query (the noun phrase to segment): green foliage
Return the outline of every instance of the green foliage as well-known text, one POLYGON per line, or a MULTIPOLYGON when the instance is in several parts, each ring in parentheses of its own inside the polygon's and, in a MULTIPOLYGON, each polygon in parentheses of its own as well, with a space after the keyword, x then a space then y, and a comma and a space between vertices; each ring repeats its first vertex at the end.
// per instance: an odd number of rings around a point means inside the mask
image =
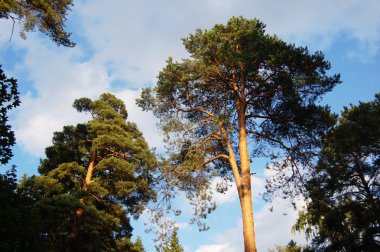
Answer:
POLYGON ((380 148, 380 94, 376 94, 376 100, 364 103, 344 109, 337 126, 328 133, 324 142, 324 146, 312 177, 307 183, 307 196, 310 200, 305 210, 300 215, 295 228, 305 230, 312 239, 313 245, 317 250, 326 251, 378 251, 380 247, 379 237, 380 233, 380 186, 379 182, 380 148))
POLYGON ((11 109, 15 108, 20 105, 19 95, 17 87, 17 83, 16 79, 11 78, 7 78, 2 69, 0 64, 0 164, 6 164, 10 159, 13 156, 11 147, 15 144, 15 136, 13 131, 8 123, 8 113, 11 109))
MULTIPOLYGON (((190 199, 197 200, 210 198, 202 196, 209 188, 211 177, 220 176, 230 181, 233 176, 237 182, 243 177, 250 176, 250 172, 243 176, 241 164, 243 160, 252 160, 256 157, 266 156, 273 159, 272 169, 280 173, 289 167, 293 168, 290 178, 287 171, 276 177, 285 183, 274 183, 267 189, 272 192, 280 188, 290 193, 294 188, 288 188, 289 180, 301 181, 297 168, 302 164, 308 164, 321 142, 322 135, 334 124, 335 117, 329 113, 329 108, 316 105, 322 95, 329 91, 341 81, 339 75, 328 76, 326 72, 331 68, 321 52, 311 53, 305 48, 285 43, 277 37, 265 34, 265 25, 257 19, 249 20, 239 17, 233 17, 224 25, 216 25, 210 30, 199 30, 182 40, 191 57, 178 62, 169 58, 165 67, 159 74, 157 86, 143 90, 137 102, 144 110, 152 110, 160 120, 160 125, 166 137, 167 145, 171 155, 164 173, 170 185, 176 185, 179 189, 187 192, 190 199), (248 157, 242 151, 242 144, 245 139, 249 146, 250 153, 248 157), (232 160, 236 160, 237 168, 232 175, 232 160)), ((201 203, 197 205, 197 213, 202 218, 215 208, 214 204, 209 205, 201 203)))
POLYGON ((14 23, 16 22, 21 23, 22 29, 20 36, 24 38, 26 37, 26 32, 34 31, 37 29, 41 32, 47 35, 58 45, 62 45, 68 47, 72 47, 76 45, 70 39, 71 34, 65 31, 65 23, 68 12, 73 5, 72 0, 35 0, 31 1, 25 0, 3 0, 0 4, 0 18, 11 19, 14 23))
POLYGON ((65 126, 61 132, 54 133, 53 145, 46 149, 46 159, 42 160, 39 169, 41 176, 34 176, 23 179, 19 186, 18 193, 24 197, 30 199, 29 212, 33 214, 36 224, 33 233, 37 237, 35 247, 43 251, 58 251, 70 249, 72 251, 144 251, 141 242, 136 244, 130 242, 132 228, 130 224, 130 217, 138 218, 148 201, 155 198, 155 193, 152 188, 153 174, 156 164, 155 156, 150 150, 141 133, 133 123, 126 122, 127 112, 123 102, 110 94, 102 94, 98 100, 92 101, 87 98, 82 98, 75 101, 74 106, 78 111, 89 112, 94 116, 89 122, 75 126, 65 126), (74 227, 79 231, 75 239, 68 239, 74 227), (83 212, 83 216, 78 217, 78 211, 83 212))
POLYGON ((142 241, 140 237, 137 237, 137 238, 134 244, 132 252, 146 252, 146 251, 143 245, 142 241))
POLYGON ((165 252, 184 252, 184 250, 182 246, 179 242, 178 235, 177 237, 178 228, 176 228, 172 233, 172 234, 168 243, 166 246, 164 246, 162 251, 165 252))

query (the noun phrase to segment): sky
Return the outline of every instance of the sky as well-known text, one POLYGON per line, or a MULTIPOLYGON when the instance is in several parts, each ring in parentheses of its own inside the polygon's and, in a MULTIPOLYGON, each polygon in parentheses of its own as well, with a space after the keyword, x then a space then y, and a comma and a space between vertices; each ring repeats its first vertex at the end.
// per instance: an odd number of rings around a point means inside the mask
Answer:
MULTIPOLYGON (((74 1, 74 6, 68 17, 67 30, 73 33, 72 38, 78 45, 74 48, 58 47, 45 36, 39 33, 29 33, 25 41, 17 35, 17 28, 11 40, 12 22, 0 20, 0 61, 7 76, 18 79, 22 105, 11 112, 11 122, 16 134, 17 143, 13 150, 15 155, 10 164, 17 164, 19 174, 36 174, 40 158, 44 158, 44 149, 50 145, 53 132, 61 130, 64 125, 75 124, 90 119, 85 115, 79 114, 72 107, 73 100, 80 97, 89 97, 95 99, 104 92, 111 92, 124 101, 128 109, 130 121, 135 121, 151 147, 163 152, 162 141, 156 125, 157 121, 151 113, 143 112, 134 104, 142 88, 154 85, 158 74, 169 56, 178 60, 189 57, 180 39, 194 32, 196 28, 209 29, 215 24, 227 22, 230 17, 241 15, 248 19, 257 18, 266 23, 268 34, 275 34, 286 42, 308 47, 311 52, 320 50, 331 63, 330 74, 341 73, 342 83, 324 98, 322 103, 328 104, 335 113, 339 113, 346 105, 372 100, 375 93, 380 91, 380 0, 282 0, 197 0, 187 1, 163 0, 159 1, 91 0, 74 1)), ((183 198, 179 197, 176 202, 186 210, 178 220, 180 241, 188 252, 236 252, 243 251, 241 215, 236 191, 233 187, 226 195, 214 194, 219 207, 207 220, 211 230, 199 233, 196 226, 188 224, 191 210, 183 198)), ((304 244, 306 238, 301 234, 291 234, 291 227, 298 216, 287 200, 275 199, 271 202, 263 202, 260 195, 264 192, 265 182, 264 164, 258 162, 251 167, 258 173, 253 179, 255 216, 258 251, 265 251, 277 244, 284 245, 292 239, 304 244)), ((135 224, 134 237, 141 235, 147 251, 154 251, 151 236, 144 233, 144 223, 148 216, 142 216, 135 224)), ((299 198, 300 207, 303 201, 299 198)))

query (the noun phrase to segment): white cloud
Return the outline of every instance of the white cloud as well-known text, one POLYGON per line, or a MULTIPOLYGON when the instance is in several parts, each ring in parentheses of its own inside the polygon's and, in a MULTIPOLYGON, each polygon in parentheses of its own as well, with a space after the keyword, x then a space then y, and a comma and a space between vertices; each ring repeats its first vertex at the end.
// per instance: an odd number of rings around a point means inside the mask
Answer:
MULTIPOLYGON (((77 4, 74 9, 79 15, 84 34, 80 34, 90 43, 94 50, 94 54, 92 60, 102 65, 108 70, 111 80, 123 79, 135 87, 154 83, 159 72, 165 64, 165 60, 170 56, 179 59, 187 55, 180 38, 187 36, 198 28, 210 28, 217 23, 224 23, 232 16, 243 15, 248 18, 258 17, 266 23, 268 31, 292 42, 310 46, 314 49, 326 49, 337 38, 343 35, 350 39, 358 41, 362 48, 361 53, 367 56, 377 52, 380 35, 380 3, 375 0, 366 1, 366 5, 361 1, 300 1, 250 1, 246 0, 234 1, 194 1, 188 2, 168 0, 160 2, 158 6, 149 1, 128 2, 117 0, 110 2, 95 0, 77 4)), ((353 52, 346 52, 352 56, 353 52)))
MULTIPOLYGON (((275 198, 272 203, 264 205, 260 211, 256 213, 255 217, 255 221, 256 225, 255 228, 257 245, 260 251, 266 251, 270 248, 272 248, 276 245, 285 245, 292 239, 299 244, 305 244, 306 240, 304 234, 300 233, 292 234, 291 230, 297 219, 298 215, 298 210, 295 210, 289 200, 279 199, 281 198, 275 198), (271 209, 272 211, 268 210, 271 209)), ((295 202, 299 210, 304 203, 303 199, 299 199, 295 202)))
POLYGON ((239 252, 236 250, 230 250, 229 243, 224 243, 226 244, 221 244, 203 245, 199 247, 199 248, 194 251, 197 252, 227 252, 225 251, 234 252, 234 251, 239 252))
MULTIPOLYGON (((380 2, 376 0, 361 1, 357 0, 321 1, 250 1, 246 0, 232 1, 203 1, 199 0, 188 2, 169 0, 161 1, 157 4, 150 1, 127 2, 120 0, 108 1, 94 0, 75 3, 73 10, 75 21, 68 29, 78 36, 85 39, 86 43, 79 42, 75 49, 59 48, 46 37, 36 33, 30 33, 26 41, 19 39, 17 26, 11 43, 7 34, 11 32, 11 23, 3 19, 0 23, 1 32, 0 41, 3 48, 11 46, 18 49, 26 49, 25 62, 18 62, 14 75, 23 72, 28 74, 27 78, 21 81, 34 85, 29 89, 36 90, 35 96, 25 96, 16 118, 16 130, 18 141, 25 150, 35 155, 40 156, 44 147, 49 144, 53 130, 59 130, 64 124, 76 122, 79 117, 71 107, 73 99, 83 96, 94 97, 109 89, 112 81, 119 80, 127 84, 123 89, 136 98, 136 92, 126 90, 132 87, 134 91, 145 85, 153 84, 159 71, 163 67, 168 56, 173 56, 178 59, 187 55, 180 38, 186 36, 197 28, 209 28, 218 23, 224 23, 232 16, 243 15, 248 18, 258 17, 266 23, 268 31, 288 40, 317 49, 325 49, 337 38, 344 36, 349 40, 357 41, 357 46, 347 51, 347 57, 356 58, 369 58, 378 52, 380 33, 380 2), (86 51, 91 51, 91 55, 85 55, 86 51), (83 63, 83 57, 89 59, 83 63)), ((161 145, 157 132, 154 128, 152 115, 135 110, 134 101, 129 100, 131 120, 135 120, 153 146, 161 145)))
MULTIPOLYGON (((73 100, 84 96, 93 98, 97 96, 106 89, 109 85, 106 73, 98 66, 90 62, 78 63, 80 62, 73 62, 72 57, 78 54, 78 49, 71 52, 51 50, 50 48, 39 41, 34 40, 34 37, 29 37, 30 46, 23 64, 18 67, 18 71, 27 71, 28 75, 27 78, 29 83, 33 85, 31 89, 35 92, 29 92, 21 97, 22 104, 16 111, 15 127, 16 137, 20 146, 33 155, 42 156, 44 148, 50 145, 53 131, 61 130, 64 125, 82 122, 86 116, 78 113, 72 107, 73 100)), ((25 85, 25 83, 20 83, 19 79, 19 85, 25 85)))
POLYGON ((95 49, 94 59, 113 69, 112 78, 124 78, 134 85, 154 81, 168 56, 173 56, 178 59, 187 56, 180 39, 195 31, 196 28, 209 28, 218 23, 224 23, 232 16, 243 15, 248 18, 258 17, 266 23, 268 31, 277 34, 281 37, 297 43, 310 46, 315 49, 326 49, 337 38, 343 35, 350 39, 357 40, 364 48, 368 48, 367 54, 374 54, 378 49, 378 43, 380 36, 380 3, 376 0, 368 0, 365 4, 361 1, 356 0, 342 1, 304 1, 300 0, 292 1, 250 1, 246 0, 234 1, 194 1, 188 2, 168 0, 160 2, 159 7, 150 1, 140 1, 132 3, 116 0, 111 3, 98 0, 78 4, 75 8, 82 18, 85 36, 95 49))

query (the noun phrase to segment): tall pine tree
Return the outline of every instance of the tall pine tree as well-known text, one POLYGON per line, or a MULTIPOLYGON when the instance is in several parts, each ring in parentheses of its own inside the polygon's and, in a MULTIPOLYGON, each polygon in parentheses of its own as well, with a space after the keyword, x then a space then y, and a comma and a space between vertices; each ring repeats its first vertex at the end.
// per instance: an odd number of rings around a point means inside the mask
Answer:
MULTIPOLYGON (((242 215, 245 252, 256 252, 252 197, 251 177, 254 171, 251 166, 254 157, 265 156, 273 158, 272 166, 279 171, 291 167, 294 172, 289 180, 298 179, 299 172, 298 168, 308 162, 319 144, 323 133, 332 125, 334 118, 329 113, 328 108, 317 105, 318 99, 340 82, 339 75, 328 76, 327 70, 331 67, 320 51, 312 54, 305 48, 285 43, 277 37, 265 34, 265 25, 258 20, 247 20, 241 17, 233 17, 224 25, 216 25, 210 30, 199 30, 182 40, 191 58, 176 62, 169 58, 164 69, 159 73, 157 85, 153 88, 144 89, 138 102, 142 108, 153 111, 160 120, 161 126, 167 138, 172 156, 166 171, 167 179, 172 181, 194 199, 209 199, 205 193, 213 176, 221 176, 227 179, 233 179, 239 196, 242 215)), ((195 210, 197 215, 203 218, 215 208, 206 204, 198 204, 195 210)))

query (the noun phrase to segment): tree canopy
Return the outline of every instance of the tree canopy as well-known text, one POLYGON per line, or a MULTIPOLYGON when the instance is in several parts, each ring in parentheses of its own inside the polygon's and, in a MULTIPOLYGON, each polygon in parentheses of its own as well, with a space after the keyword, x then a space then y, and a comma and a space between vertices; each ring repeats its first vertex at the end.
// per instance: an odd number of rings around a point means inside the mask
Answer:
MULTIPOLYGON (((341 81, 339 75, 328 76, 326 72, 331 66, 321 52, 310 54, 306 48, 285 43, 277 37, 265 34, 265 25, 257 19, 247 20, 241 17, 232 17, 226 25, 216 25, 210 30, 199 30, 182 40, 191 58, 177 62, 170 58, 165 67, 159 74, 157 85, 153 88, 145 88, 137 102, 144 110, 152 110, 159 119, 172 155, 167 168, 167 179, 175 181, 179 188, 186 191, 196 199, 210 199, 200 192, 207 190, 212 176, 221 176, 226 179, 234 179, 239 196, 242 210, 245 251, 256 251, 252 212, 251 179, 252 172, 250 164, 254 157, 263 156, 271 157, 274 162, 273 167, 281 171, 284 167, 293 167, 294 176, 300 163, 308 163, 323 134, 335 122, 327 107, 322 107, 316 104, 319 98, 341 81)), ((202 204, 197 206, 196 211, 199 216, 204 217, 215 207, 202 204)))
POLYGON ((20 34, 24 39, 26 36, 26 32, 34 31, 37 30, 47 35, 58 45, 62 45, 68 47, 72 47, 76 44, 70 40, 70 33, 65 30, 65 23, 68 12, 73 5, 72 0, 35 0, 31 1, 27 0, 2 0, 0 4, 0 18, 5 19, 9 19, 13 21, 13 25, 17 22, 21 24, 22 29, 20 34))
POLYGON ((11 158, 13 156, 11 147, 15 144, 15 135, 10 126, 8 122, 8 113, 11 109, 15 108, 20 105, 19 94, 17 87, 17 80, 13 78, 8 78, 3 71, 0 64, 0 164, 6 164, 11 158))
POLYGON ((380 95, 378 92, 374 101, 362 103, 356 106, 351 106, 344 109, 337 125, 326 136, 323 149, 320 154, 319 160, 311 177, 307 184, 307 192, 306 196, 309 200, 305 211, 301 213, 296 228, 305 230, 312 239, 313 247, 320 251, 378 251, 380 247, 379 237, 380 233, 380 176, 379 172, 380 164, 380 95))

